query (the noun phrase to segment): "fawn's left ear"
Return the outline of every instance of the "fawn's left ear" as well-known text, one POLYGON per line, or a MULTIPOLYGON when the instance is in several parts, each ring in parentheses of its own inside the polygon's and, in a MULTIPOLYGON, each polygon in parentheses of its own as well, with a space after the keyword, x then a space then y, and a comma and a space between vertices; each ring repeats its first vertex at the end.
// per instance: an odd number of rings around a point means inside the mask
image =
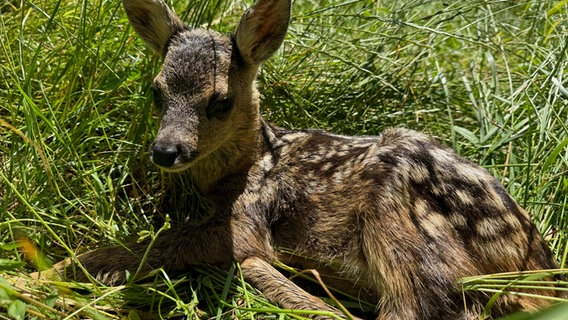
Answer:
POLYGON ((123 0, 123 4, 129 20, 131 24, 136 32, 154 52, 164 56, 166 52, 166 47, 172 36, 182 30, 186 29, 185 25, 177 16, 162 0, 123 0))
POLYGON ((283 42, 289 25, 291 6, 291 0, 260 0, 244 13, 235 34, 236 43, 239 51, 244 60, 249 64, 254 65, 259 65, 273 55, 283 42))

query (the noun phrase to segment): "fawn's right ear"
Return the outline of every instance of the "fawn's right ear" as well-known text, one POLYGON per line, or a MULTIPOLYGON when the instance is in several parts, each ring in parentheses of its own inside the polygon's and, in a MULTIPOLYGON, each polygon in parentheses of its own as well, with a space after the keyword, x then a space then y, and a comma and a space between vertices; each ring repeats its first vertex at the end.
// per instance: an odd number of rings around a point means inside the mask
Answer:
POLYGON ((285 37, 289 25, 291 6, 291 0, 259 0, 248 10, 244 14, 235 33, 236 44, 242 57, 248 64, 255 65, 259 65, 270 57, 281 45, 285 37))
POLYGON ((185 25, 177 16, 162 0, 123 0, 123 4, 129 20, 135 31, 153 51, 163 56, 165 55, 167 49, 167 45, 172 36, 182 30, 186 29, 185 25))

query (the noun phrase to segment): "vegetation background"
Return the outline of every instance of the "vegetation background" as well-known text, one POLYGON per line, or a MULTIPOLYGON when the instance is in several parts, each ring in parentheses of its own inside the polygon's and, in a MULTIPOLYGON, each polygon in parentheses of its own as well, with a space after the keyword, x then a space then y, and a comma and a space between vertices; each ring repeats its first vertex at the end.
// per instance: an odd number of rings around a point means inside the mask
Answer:
MULTIPOLYGON (((423 0, 295 0, 290 33, 278 54, 265 64, 259 76, 264 116, 271 122, 290 128, 320 128, 338 133, 373 135, 388 127, 401 126, 428 133, 466 157, 489 169, 530 213, 563 268, 568 256, 568 0, 481 0, 459 1, 423 0)), ((176 218, 187 213, 187 208, 166 205, 163 195, 175 179, 149 165, 147 149, 158 127, 151 105, 150 83, 161 63, 131 30, 119 0, 4 0, 0 5, 0 270, 8 276, 21 275, 86 250, 105 245, 115 245, 143 234, 153 236, 164 224, 166 214, 176 218), (22 248, 39 255, 35 267, 21 254, 22 248)), ((107 288, 96 284, 57 283, 52 285, 31 283, 15 287, 0 278, 0 319, 49 318, 133 319, 190 317, 243 318, 273 317, 298 318, 293 311, 284 311, 268 303, 239 277, 235 270, 223 271, 208 267, 197 267, 181 279, 173 279, 158 271, 154 283, 107 288)), ((252 4, 252 0, 175 0, 171 4, 190 26, 210 27, 223 32, 232 32, 243 11, 252 4)), ((473 279, 465 289, 498 292, 507 284, 512 288, 512 279, 490 278, 473 279)), ((370 307, 354 299, 344 298, 345 305, 370 307)))

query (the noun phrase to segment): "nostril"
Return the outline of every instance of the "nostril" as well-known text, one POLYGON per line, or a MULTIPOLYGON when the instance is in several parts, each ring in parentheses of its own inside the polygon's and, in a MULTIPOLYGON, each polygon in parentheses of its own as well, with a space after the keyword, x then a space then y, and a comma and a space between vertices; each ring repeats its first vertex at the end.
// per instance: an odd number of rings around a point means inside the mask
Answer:
POLYGON ((179 154, 177 146, 170 146, 154 145, 152 148, 152 162, 159 166, 166 167, 170 167, 174 165, 175 161, 179 154))

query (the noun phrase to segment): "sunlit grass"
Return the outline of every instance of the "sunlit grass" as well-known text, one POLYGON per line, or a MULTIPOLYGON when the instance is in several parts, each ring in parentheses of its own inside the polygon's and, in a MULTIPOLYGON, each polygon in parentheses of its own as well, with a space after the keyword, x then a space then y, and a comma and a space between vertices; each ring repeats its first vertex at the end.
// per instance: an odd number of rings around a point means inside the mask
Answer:
MULTIPOLYGON (((292 23, 285 45, 263 68, 259 76, 264 116, 273 123, 292 128, 314 127, 347 134, 377 134, 388 127, 401 126, 428 133, 468 158, 485 166, 500 179, 510 193, 528 210, 563 268, 567 263, 568 153, 567 6, 565 1, 530 0, 518 1, 364 1, 295 0, 292 23)), ((150 103, 149 86, 161 63, 132 32, 119 1, 7 1, 0 4, 0 267, 7 275, 24 275, 62 259, 96 247, 121 243, 138 237, 139 232, 161 228, 168 214, 175 220, 192 210, 183 199, 192 197, 191 188, 171 175, 160 173, 147 162, 147 148, 158 126, 150 103), (29 239, 27 252, 35 254, 37 266, 24 258, 21 239, 29 239), (173 200, 166 200, 176 189, 185 191, 173 200)), ((235 264, 233 273, 200 266, 178 280, 158 271, 148 284, 117 287, 52 281, 11 285, 0 279, 0 316, 16 318, 24 312, 39 318, 77 318, 114 319, 127 316, 135 320, 158 314, 165 318, 200 317, 256 319, 259 315, 280 314, 287 318, 301 318, 292 311, 280 310, 243 281, 235 264)), ((215 0, 173 1, 178 13, 192 26, 208 26, 224 32, 232 31, 241 14, 253 1, 215 0)), ((519 276, 502 278, 498 275, 464 280, 464 289, 496 294, 502 283, 508 292, 517 285, 539 285, 519 276)), ((340 298, 347 307, 365 305, 364 301, 340 298)))

